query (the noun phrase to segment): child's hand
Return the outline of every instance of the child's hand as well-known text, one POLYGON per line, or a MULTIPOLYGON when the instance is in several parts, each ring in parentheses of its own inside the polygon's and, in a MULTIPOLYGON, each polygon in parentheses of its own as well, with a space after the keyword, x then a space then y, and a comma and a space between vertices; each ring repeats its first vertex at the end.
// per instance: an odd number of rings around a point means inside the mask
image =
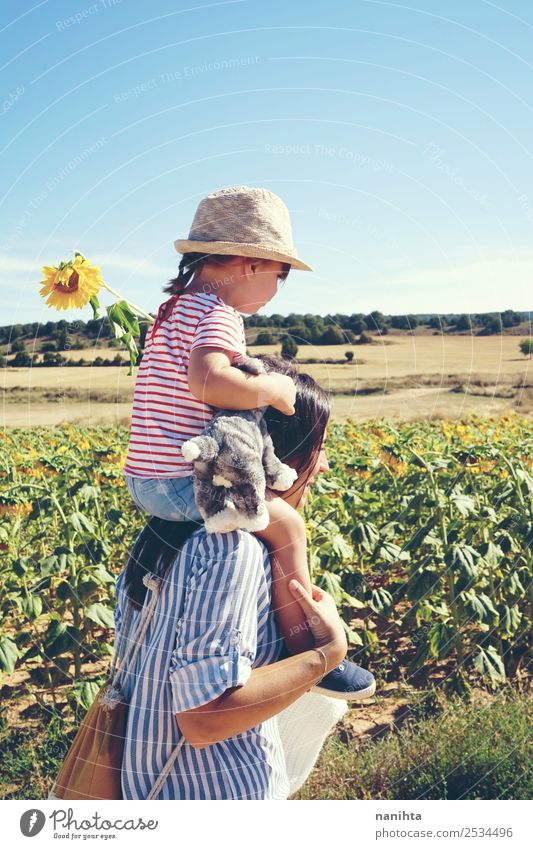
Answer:
POLYGON ((295 411, 296 389, 295 383, 289 376, 277 373, 270 373, 268 376, 268 399, 260 399, 260 406, 267 404, 273 407, 286 415, 294 415, 295 411))

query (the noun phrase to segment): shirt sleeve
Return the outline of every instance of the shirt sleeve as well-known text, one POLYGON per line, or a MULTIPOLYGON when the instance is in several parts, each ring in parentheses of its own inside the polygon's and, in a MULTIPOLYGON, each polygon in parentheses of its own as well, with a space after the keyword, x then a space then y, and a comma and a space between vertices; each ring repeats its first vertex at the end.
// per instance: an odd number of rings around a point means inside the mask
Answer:
POLYGON ((205 555, 198 555, 200 565, 191 575, 182 615, 177 624, 175 644, 169 667, 173 712, 178 713, 209 703, 230 688, 244 685, 250 676, 257 649, 258 604, 261 585, 265 580, 264 560, 267 550, 254 536, 241 530, 231 533, 206 535, 205 555))
POLYGON ((190 351, 205 346, 211 346, 219 348, 232 354, 232 360, 246 353, 246 346, 243 321, 239 314, 223 305, 212 308, 197 324, 190 351))

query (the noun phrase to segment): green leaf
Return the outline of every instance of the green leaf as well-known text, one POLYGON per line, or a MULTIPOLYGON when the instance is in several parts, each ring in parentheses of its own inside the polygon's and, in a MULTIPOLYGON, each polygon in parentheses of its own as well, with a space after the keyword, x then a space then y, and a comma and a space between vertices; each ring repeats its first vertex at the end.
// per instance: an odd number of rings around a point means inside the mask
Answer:
POLYGON ((83 484, 80 488, 76 493, 77 497, 81 499, 84 502, 98 498, 100 494, 100 490, 99 487, 94 486, 87 484, 83 484))
POLYGON ((68 580, 62 580, 58 585, 56 589, 56 595, 59 600, 64 601, 71 600, 76 601, 76 593, 74 589, 68 580))
POLYGON ((366 605, 361 601, 351 594, 346 588, 349 583, 350 573, 344 571, 340 576, 340 582, 342 597, 342 599, 354 609, 360 609, 365 607, 366 605))
POLYGON ((506 678, 503 660, 494 646, 490 646, 486 648, 480 646, 477 654, 474 659, 474 668, 484 677, 488 677, 493 684, 504 682, 506 678))
POLYGON ((343 591, 341 581, 341 575, 333 573, 329 571, 323 571, 322 578, 327 591, 333 598, 337 606, 341 604, 343 599, 343 591))
POLYGON ((77 593, 80 600, 85 603, 90 597, 100 590, 100 583, 95 579, 88 577, 82 577, 77 584, 77 593))
POLYGON ((19 651, 17 645, 8 637, 3 634, 0 638, 0 669, 8 674, 13 672, 15 667, 16 662, 19 656, 19 651))
POLYGON ((412 537, 403 545, 403 550, 406 552, 411 552, 416 550, 425 543, 427 544, 426 539, 437 522, 437 518, 431 518, 426 524, 416 530, 412 537))
POLYGON ((372 594, 368 604, 376 613, 381 614, 389 610, 393 602, 393 598, 390 592, 382 587, 377 589, 372 590, 372 594))
POLYGON ((354 646, 363 646, 363 641, 360 635, 354 630, 343 620, 342 622, 344 630, 346 634, 347 640, 349 645, 354 646))
POLYGON ((391 538, 396 537, 404 530, 403 525, 399 522, 394 520, 384 524, 384 525, 380 527, 379 531, 382 539, 387 540, 391 538))
POLYGON ((433 614, 434 610, 432 605, 426 602, 419 605, 417 609, 417 613, 419 620, 425 622, 429 622, 433 618, 433 614))
POLYGON ((98 565, 91 570, 92 576, 102 584, 108 583, 109 584, 115 584, 116 578, 102 565, 98 565))
POLYGON ((500 609, 500 624, 499 633, 501 637, 508 638, 514 636, 520 624, 522 618, 522 614, 517 605, 510 606, 506 604, 500 609))
POLYGON ((98 644, 93 650, 94 653, 101 657, 106 656, 113 656, 115 652, 115 647, 113 644, 106 642, 98 642, 98 644))
POLYGON ((457 570, 466 580, 471 580, 477 577, 479 570, 477 562, 480 558, 480 554, 470 546, 466 545, 455 545, 445 553, 445 561, 448 566, 457 570))
POLYGON ((352 546, 343 538, 341 534, 336 534, 331 541, 333 551, 342 562, 353 558, 354 554, 352 546))
POLYGON ((68 521, 75 530, 82 533, 84 532, 93 533, 95 532, 95 528, 92 522, 81 512, 75 511, 68 516, 68 521))
POLYGON ((89 302, 93 310, 93 319, 98 320, 101 316, 101 309, 99 301, 96 295, 94 295, 90 298, 89 302))
POLYGON ((533 477, 525 470, 521 468, 515 469, 518 479, 525 483, 529 492, 533 494, 533 477))
POLYGON ((438 622, 431 627, 428 636, 429 649, 432 656, 438 658, 446 657, 452 650, 454 646, 454 629, 452 625, 448 623, 438 622))
POLYGON ((375 525, 371 523, 358 523, 353 526, 352 537, 353 542, 360 545, 363 549, 369 553, 372 553, 379 539, 379 533, 375 525))
POLYGON ((30 562, 28 558, 21 557, 13 562, 11 569, 16 576, 20 578, 24 576, 27 572, 30 566, 30 562))
POLYGON ((137 315, 132 310, 127 301, 121 300, 106 308, 109 319, 112 324, 116 339, 121 339, 123 335, 129 333, 139 335, 140 332, 137 315))
POLYGON ((134 337, 140 335, 140 331, 137 317, 125 300, 122 300, 106 308, 109 319, 111 323, 115 338, 120 339, 128 349, 130 357, 130 367, 129 374, 132 374, 132 369, 136 362, 138 357, 138 349, 134 337))
POLYGON ((400 545, 398 545, 389 541, 384 541, 376 553, 377 557, 388 563, 393 563, 404 560, 410 559, 410 555, 409 552, 403 551, 400 545))
POLYGON ((86 710, 90 708, 100 689, 101 685, 98 681, 93 680, 77 681, 72 688, 76 703, 86 710))
POLYGON ((39 561, 40 573, 42 576, 46 576, 54 574, 61 571, 61 566, 57 556, 55 554, 44 558, 39 561))
POLYGON ((438 595, 442 585, 442 580, 434 566, 425 568, 420 567, 414 572, 409 581, 407 593, 410 600, 417 601, 428 596, 438 595))
POLYGON ((484 559, 487 564, 492 567, 497 567, 504 555, 502 549, 491 541, 488 542, 480 547, 481 552, 484 559))
POLYGON ((105 628, 114 628, 114 614, 113 609, 99 602, 97 602, 85 607, 85 617, 105 628))
POLYGON ((517 595, 521 596, 525 593, 525 589, 522 583, 519 575, 517 571, 514 571, 507 575, 504 581, 505 586, 508 592, 512 595, 517 595))
POLYGON ((22 599, 21 606, 22 610, 28 618, 33 621, 41 615, 43 606, 42 599, 39 595, 30 595, 22 599))
POLYGON ((429 654, 429 644, 427 640, 422 640, 418 645, 416 652, 408 668, 408 673, 412 674, 419 670, 427 659, 429 654))
POLYGON ((463 604, 468 617, 473 621, 490 627, 499 625, 499 615, 492 602, 489 596, 483 593, 479 593, 474 590, 469 590, 468 592, 462 593, 459 597, 463 604))
POLYGON ((35 644, 31 645, 21 657, 21 664, 32 658, 36 656, 40 655, 40 650, 39 646, 35 644))
POLYGON ((52 620, 49 625, 45 635, 44 651, 49 658, 53 658, 66 652, 80 644, 81 633, 75 628, 57 620, 52 620))
POLYGON ((496 511, 491 506, 483 505, 480 510, 480 516, 483 518, 488 518, 492 522, 497 522, 497 515, 496 511))
POLYGON ((450 496, 450 500, 455 506, 461 515, 466 516, 471 512, 475 511, 476 507, 475 501, 471 497, 460 491, 453 491, 450 496))

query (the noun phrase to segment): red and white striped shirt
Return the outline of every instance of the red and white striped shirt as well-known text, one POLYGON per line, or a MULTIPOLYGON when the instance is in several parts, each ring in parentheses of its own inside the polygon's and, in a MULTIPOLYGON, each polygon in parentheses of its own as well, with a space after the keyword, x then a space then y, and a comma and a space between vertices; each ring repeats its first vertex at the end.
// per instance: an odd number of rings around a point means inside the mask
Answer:
POLYGON ((203 346, 213 346, 228 352, 233 362, 246 353, 244 325, 241 315, 216 295, 198 292, 180 295, 169 316, 154 330, 154 325, 148 331, 143 355, 136 379, 132 411, 130 440, 123 473, 131 476, 153 478, 184 477, 192 474, 193 466, 182 457, 181 446, 185 441, 200 434, 213 416, 213 408, 196 398, 190 391, 187 378, 190 354, 193 349, 203 346))

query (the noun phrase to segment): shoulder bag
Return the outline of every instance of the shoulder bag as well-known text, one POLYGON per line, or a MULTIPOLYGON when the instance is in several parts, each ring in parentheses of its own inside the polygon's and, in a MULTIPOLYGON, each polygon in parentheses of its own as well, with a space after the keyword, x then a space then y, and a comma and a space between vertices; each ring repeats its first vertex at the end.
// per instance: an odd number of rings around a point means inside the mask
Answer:
MULTIPOLYGON (((121 777, 124 744, 127 725, 128 705, 122 692, 132 671, 139 650, 154 612, 161 589, 161 579, 153 574, 146 574, 142 581, 152 593, 149 604, 143 608, 138 627, 128 644, 135 647, 131 652, 124 650, 123 658, 114 672, 117 656, 117 646, 108 681, 101 687, 82 723, 70 747, 47 799, 74 800, 123 800, 121 777), (122 679, 119 677, 126 666, 122 679)), ((182 738, 165 764, 147 799, 155 798, 168 774, 184 742, 182 738)))

